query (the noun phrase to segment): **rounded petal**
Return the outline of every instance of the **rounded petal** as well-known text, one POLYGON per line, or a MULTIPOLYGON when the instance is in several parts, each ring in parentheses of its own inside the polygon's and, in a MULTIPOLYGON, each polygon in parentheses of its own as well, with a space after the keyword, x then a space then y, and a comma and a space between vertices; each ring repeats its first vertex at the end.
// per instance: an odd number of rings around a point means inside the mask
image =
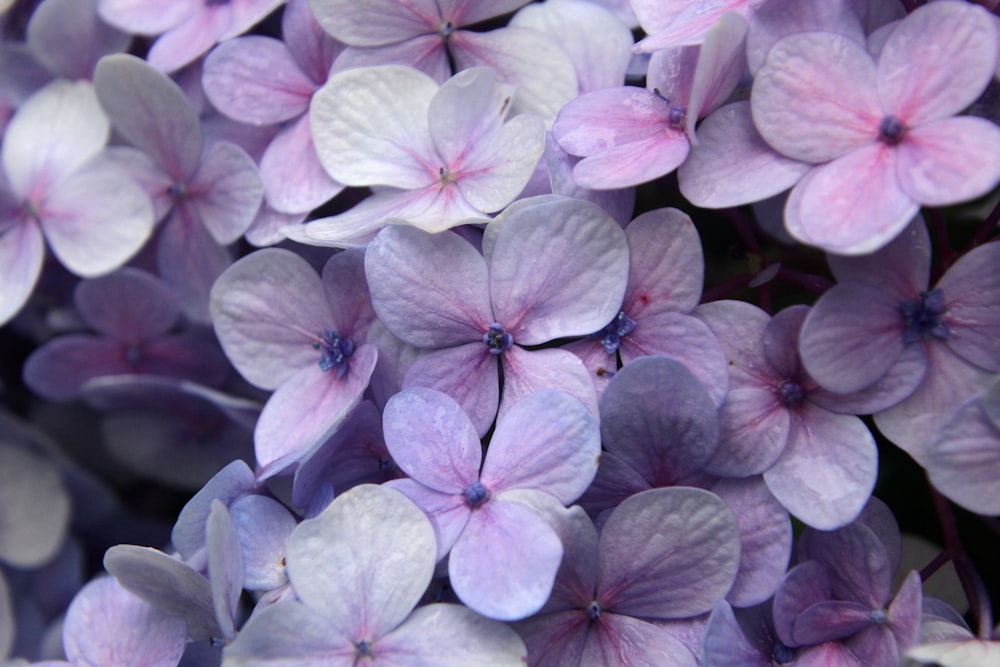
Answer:
POLYGON ((533 511, 519 504, 496 498, 488 501, 473 512, 462 534, 452 549, 449 562, 449 575, 453 589, 461 601, 474 611, 487 617, 499 620, 518 620, 536 613, 549 597, 563 554, 562 544, 553 529, 533 511))
POLYGON ((310 5, 320 25, 330 34, 341 41, 356 46, 376 46, 401 42, 420 35, 437 30, 440 19, 437 4, 432 0, 418 0, 414 2, 402 2, 398 0, 375 0, 371 2, 359 3, 349 0, 311 0, 310 5))
POLYGON ((971 104, 982 92, 991 79, 995 70, 998 50, 998 34, 987 11, 967 3, 950 1, 942 4, 932 3, 911 13, 894 28, 880 51, 878 65, 878 89, 885 108, 910 126, 956 114, 971 104))
POLYGON ((1000 320, 997 315, 1000 311, 1000 243, 989 243, 974 249, 957 261, 942 278, 936 286, 944 292, 947 309, 944 319, 951 333, 946 343, 951 350, 968 361, 990 371, 1000 371, 1000 320))
POLYGON ((0 325, 5 324, 19 312, 31 295, 41 271, 45 254, 44 240, 41 230, 37 224, 30 222, 25 222, 15 225, 0 235, 0 325))
POLYGON ((201 162, 189 186, 193 194, 189 201, 190 211, 209 231, 214 241, 221 245, 232 243, 240 238, 254 220, 261 205, 264 191, 255 162, 242 148, 228 141, 217 141, 206 150, 201 162))
POLYGON ((279 212, 292 213, 307 213, 320 206, 341 192, 344 186, 333 180, 321 165, 313 141, 308 116, 303 115, 278 133, 261 158, 259 168, 267 203, 279 212))
POLYGON ((383 324, 399 338, 416 347, 439 348, 482 339, 493 320, 489 299, 489 280, 485 262, 472 245, 456 234, 444 233, 433 235, 405 225, 391 225, 380 233, 368 247, 365 257, 365 268, 374 308, 383 324), (442 266, 447 266, 449 271, 440 271, 442 266))
POLYGON ((353 641, 364 639, 376 641, 398 626, 414 608, 430 582, 433 573, 436 549, 433 529, 419 508, 399 492, 373 485, 361 485, 341 494, 317 517, 301 522, 288 538, 288 575, 298 595, 305 605, 323 614, 337 630, 353 641))
POLYGON ((747 387, 733 387, 729 392, 720 412, 720 432, 719 445, 713 457, 705 466, 705 470, 718 475, 739 477, 762 473, 773 465, 784 451, 788 441, 790 425, 790 414, 780 403, 779 398, 773 388, 747 387))
POLYGON ((430 77, 414 69, 401 66, 388 65, 377 67, 347 70, 334 75, 314 96, 310 108, 310 122, 319 160, 334 179, 349 186, 382 185, 411 189, 422 187, 434 182, 440 167, 428 127, 429 107, 438 87, 430 77))
POLYGON ((282 504, 268 497, 259 495, 247 495, 237 500, 230 509, 230 514, 239 536, 245 572, 241 587, 253 591, 268 591, 276 589, 288 583, 285 570, 286 540, 297 524, 296 520, 282 504))
POLYGON ((810 170, 793 189, 785 208, 785 224, 789 233, 799 241, 819 247, 831 253, 854 255, 870 253, 884 246, 903 231, 918 211, 919 206, 902 188, 897 177, 899 152, 881 143, 872 143, 810 170))
POLYGON ((616 613, 605 613, 588 634, 580 665, 597 665, 626 664, 632 667, 655 667, 669 665, 673 667, 696 667, 699 661, 684 644, 664 629, 647 621, 616 613))
POLYGON ((33 568, 43 565, 55 555, 65 539, 71 512, 70 497, 59 471, 51 461, 18 445, 3 442, 0 446, 0 523, 4 528, 0 533, 0 561, 18 568, 33 568))
POLYGON ((790 35, 777 42, 769 52, 765 63, 755 77, 751 99, 753 118, 758 131, 771 146, 790 158, 815 163, 828 161, 876 140, 883 113, 876 90, 876 63, 861 44, 850 38, 833 33, 803 33, 790 35))
POLYGON ((856 518, 868 500, 874 487, 877 472, 878 454, 874 439, 865 424, 855 416, 833 414, 805 402, 792 415, 787 447, 779 460, 763 474, 768 487, 777 499, 794 515, 805 523, 821 530, 830 530, 846 525, 856 518))
POLYGON ((626 288, 628 269, 628 247, 624 232, 612 218, 597 206, 584 201, 563 199, 541 206, 528 207, 510 215, 497 235, 490 262, 490 292, 496 317, 519 345, 535 345, 565 336, 586 335, 601 328, 617 314, 626 288), (538 247, 547 249, 541 262, 525 262, 524 258, 536 255, 538 247))
POLYGON ((438 391, 419 387, 411 387, 392 397, 384 407, 383 426, 386 445, 395 462, 414 480, 439 492, 459 494, 478 479, 482 453, 478 435, 468 416, 452 398, 438 391))
POLYGON ((335 369, 325 371, 317 365, 306 366, 284 381, 264 406, 254 432, 255 451, 261 475, 279 472, 291 463, 300 461, 333 434, 350 412, 361 401, 361 396, 367 387, 377 359, 377 349, 372 345, 360 345, 347 360, 348 370, 341 377, 335 369))
POLYGON ((497 414, 502 419, 510 408, 532 392, 543 389, 559 389, 578 399, 591 414, 598 415, 598 399, 594 382, 587 368, 578 356, 567 350, 555 348, 534 350, 530 351, 514 346, 502 355, 503 393, 497 414))
POLYGON ((164 333, 173 326, 180 314, 176 296, 158 277, 141 270, 127 267, 110 275, 80 283, 74 293, 74 302, 82 318, 94 329, 104 334, 129 342, 138 342, 164 333))
POLYGON ((567 506, 580 496, 596 474, 601 445, 597 418, 578 400, 566 393, 555 389, 545 389, 533 392, 514 404, 499 421, 493 434, 483 465, 481 482, 496 495, 512 489, 537 489, 553 495, 567 506))
POLYGON ((332 326, 331 315, 319 277, 306 261, 289 251, 281 249, 264 249, 253 253, 233 264, 213 285, 210 305, 213 325, 227 356, 248 381, 265 389, 275 389, 299 369, 318 363, 319 353, 312 345, 327 327, 332 326))
POLYGON ((600 564, 596 598, 607 610, 638 617, 664 619, 689 617, 709 611, 730 590, 738 570, 740 550, 737 521, 725 503, 712 493, 690 487, 669 487, 642 492, 626 500, 614 510, 603 526, 600 538, 600 564))
POLYGON ((36 9, 27 26, 27 42, 36 58, 57 75, 70 79, 88 79, 92 74, 98 59, 106 54, 124 51, 129 45, 132 37, 125 32, 117 30, 98 18, 96 1, 50 0, 36 9))
POLYGON ((642 214, 629 223, 625 230, 630 249, 629 280, 623 307, 631 318, 653 314, 664 310, 688 313, 698 304, 702 291, 704 275, 704 259, 701 242, 696 229, 689 216, 676 208, 661 208, 642 214))
POLYGON ((79 667, 99 667, 120 662, 148 667, 173 667, 178 664, 186 646, 187 632, 182 617, 170 615, 148 604, 123 588, 110 576, 91 581, 75 596, 67 611, 63 632, 66 657, 79 667))
POLYGON ((185 182, 195 170, 201 158, 202 148, 202 134, 197 115, 186 95, 170 78, 144 61, 131 55, 120 54, 105 57, 99 62, 94 75, 94 88, 116 131, 130 143, 146 152, 176 181, 185 182))
POLYGON ((311 97, 317 86, 298 66, 285 44, 274 38, 252 35, 224 42, 212 51, 205 60, 202 81, 206 96, 221 113, 237 121, 262 125, 283 122, 307 112, 311 97))
POLYGON ((436 560, 440 561, 446 557, 463 531, 473 511, 466 501, 463 493, 442 493, 425 486, 412 479, 404 478, 391 480, 383 485, 403 494, 416 504, 425 514, 433 527, 437 545, 436 560))
POLYGON ((1000 467, 1000 429, 983 410, 982 399, 977 397, 961 405, 939 428, 932 438, 928 448, 926 462, 929 477, 934 486, 953 501, 970 511, 989 516, 1000 514, 1000 489, 996 488, 1000 467))

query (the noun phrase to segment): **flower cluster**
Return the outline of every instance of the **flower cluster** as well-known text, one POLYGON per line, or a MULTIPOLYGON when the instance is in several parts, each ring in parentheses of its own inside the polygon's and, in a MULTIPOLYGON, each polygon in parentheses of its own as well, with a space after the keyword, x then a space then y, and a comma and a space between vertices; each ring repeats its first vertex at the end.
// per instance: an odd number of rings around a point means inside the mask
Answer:
POLYGON ((987 666, 1000 664, 1000 625, 995 625, 1000 488, 1000 3, 981 0, 0 0, 0 667, 512 666, 557 667, 987 666), (924 556, 917 542, 929 536, 945 543, 924 556))

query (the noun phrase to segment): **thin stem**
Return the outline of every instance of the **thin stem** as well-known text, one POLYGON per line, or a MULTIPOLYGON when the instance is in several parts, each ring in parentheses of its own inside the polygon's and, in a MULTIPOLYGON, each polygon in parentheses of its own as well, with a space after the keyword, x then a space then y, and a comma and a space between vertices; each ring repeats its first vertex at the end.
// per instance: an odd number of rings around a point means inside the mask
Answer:
POLYGON ((722 299, 743 288, 751 281, 754 275, 748 272, 744 272, 719 284, 704 292, 701 299, 701 303, 705 303, 722 299))
POLYGON ((973 614, 978 626, 978 635, 982 638, 989 638, 992 628, 992 617, 989 597, 982 580, 962 546, 954 515, 948 500, 931 486, 932 497, 945 540, 945 550, 951 554, 956 571, 973 614))
POLYGON ((985 242, 1000 222, 1000 199, 985 219, 983 223, 977 230, 964 252, 968 252, 975 247, 985 242))
POLYGON ((753 232, 753 227, 752 222, 746 214, 738 208, 731 208, 725 211, 730 222, 735 228, 742 241, 749 252, 763 258, 763 252, 753 232))
POLYGON ((946 564, 952 560, 952 555, 949 549, 943 549, 928 565, 921 569, 919 573, 921 581, 925 582, 946 564))

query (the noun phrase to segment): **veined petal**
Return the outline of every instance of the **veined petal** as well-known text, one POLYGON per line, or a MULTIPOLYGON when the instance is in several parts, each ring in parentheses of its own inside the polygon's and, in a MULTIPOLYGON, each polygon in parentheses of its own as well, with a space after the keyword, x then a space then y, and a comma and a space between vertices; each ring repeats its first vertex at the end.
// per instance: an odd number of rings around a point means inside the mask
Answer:
POLYGON ((12 227, 0 235, 0 325, 4 324, 17 314, 29 298, 40 275, 45 255, 44 238, 38 225, 31 221, 15 222, 12 227))
POLYGON ((151 66, 165 73, 172 73, 193 62, 206 53, 230 30, 233 18, 231 9, 232 5, 205 5, 200 12, 189 17, 160 36, 152 45, 147 55, 147 60, 151 66))
POLYGON ((932 3, 910 14, 894 28, 880 51, 878 65, 878 90, 885 109, 911 127, 925 122, 950 116, 963 110, 980 95, 991 79, 996 67, 998 44, 997 30, 986 10, 967 3, 947 2, 943 4, 932 3))
POLYGON ((191 197, 189 203, 191 209, 209 232, 214 240, 221 245, 229 244, 240 238, 253 221, 260 207, 263 195, 263 187, 254 161, 242 148, 228 141, 217 141, 208 148, 190 183, 191 197))
POLYGON ((878 458, 874 439, 862 420, 850 415, 836 415, 805 402, 793 413, 787 446, 782 456, 764 475, 768 487, 778 500, 793 514, 808 525, 821 530, 830 530, 846 525, 856 518, 868 500, 874 487, 878 458))
POLYGON ((224 659, 227 665, 259 665, 263 663, 271 667, 354 667, 356 660, 356 651, 351 638, 335 623, 297 601, 281 601, 256 610, 247 621, 234 641, 224 648, 224 659))
POLYGON ((146 194, 123 173, 106 169, 94 169, 85 167, 76 171, 48 193, 40 213, 40 222, 52 251, 67 269, 80 276, 91 277, 111 271, 124 263, 138 251, 149 237, 153 227, 153 208, 146 194))
POLYGON ((828 0, 820 3, 802 2, 795 0, 770 0, 759 6, 753 16, 747 36, 747 54, 750 71, 753 75, 761 68, 771 47, 784 36, 800 32, 826 31, 845 35, 860 43, 865 44, 865 33, 862 18, 868 4, 867 0, 828 0))
POLYGON ((514 27, 503 27, 485 32, 457 31, 450 37, 449 44, 457 69, 462 70, 478 66, 492 67, 499 72, 501 80, 517 87, 517 94, 512 102, 514 114, 524 112, 540 116, 549 128, 560 108, 577 94, 578 86, 574 67, 567 54, 547 36, 534 30, 514 27))
POLYGON ((480 340, 494 320, 489 301, 489 280, 484 260, 471 244, 453 233, 430 234, 405 225, 391 225, 382 231, 368 247, 365 258, 365 267, 374 309, 385 326, 402 340, 417 347, 438 348, 480 340), (446 265, 449 271, 440 271, 446 265))
POLYGON ((11 189, 19 199, 28 199, 37 204, 40 198, 71 173, 97 154, 107 142, 110 126, 90 83, 59 80, 48 85, 33 95, 21 105, 5 129, 0 156, 11 189))
POLYGON ((376 46, 401 42, 438 29, 440 20, 438 7, 434 0, 376 0, 359 4, 353 0, 313 0, 310 5, 320 25, 330 34, 342 42, 355 46, 376 46))
POLYGON ((951 350, 968 361, 990 371, 1000 371, 1000 269, 1000 243, 988 243, 974 249, 959 259, 942 278, 936 286, 944 293, 947 310, 943 318, 949 328, 950 335, 946 343, 951 350))
POLYGON ((345 186, 333 180, 321 165, 313 141, 308 115, 303 115, 280 131, 260 159, 259 169, 267 203, 277 211, 290 214, 307 213, 327 202, 343 190, 345 186))
POLYGON ((926 206, 943 206, 974 199, 992 190, 1000 180, 1000 165, 991 157, 1000 154, 1000 127, 987 119, 974 117, 957 117, 933 121, 910 129, 897 147, 899 154, 896 166, 900 188, 916 201, 926 206))
POLYGON ((198 118, 187 97, 171 79, 144 61, 131 55, 119 54, 102 58, 94 74, 94 85, 102 105, 107 112, 116 131, 129 142, 147 153, 177 182, 186 182, 195 170, 202 156, 202 133, 198 118))
POLYGON ((180 314, 176 297, 165 284, 154 275, 134 268, 126 267, 116 273, 97 279, 80 283, 74 293, 74 302, 83 319, 96 331, 130 342, 136 342, 166 333, 173 326, 180 314))
POLYGON ((105 54, 125 51, 131 40, 131 35, 114 28, 98 18, 96 0, 84 2, 73 0, 51 0, 43 5, 39 5, 32 15, 27 27, 27 43, 35 57, 50 70, 60 76, 70 79, 89 79, 99 58, 105 54))
POLYGON ((274 38, 252 35, 221 43, 205 60, 203 75, 203 86, 207 97, 220 112, 238 121, 262 125, 282 122, 305 113, 317 84, 301 71, 285 44, 274 38))
POLYGON ((490 262, 490 291, 495 315, 513 336, 516 343, 523 345, 539 344, 562 336, 585 335, 602 328, 618 313, 627 282, 628 250, 625 235, 620 226, 596 205, 576 200, 557 200, 550 204, 525 208, 510 215, 497 236, 490 262), (527 263, 523 259, 536 253, 538 248, 547 248, 543 262, 527 263))
POLYGON ((598 410, 596 389, 593 379, 581 359, 568 350, 554 349, 525 350, 515 345, 504 353, 502 361, 504 383, 503 394, 497 415, 502 418, 512 406, 531 393, 540 389, 552 388, 564 391, 579 400, 591 414, 598 415, 598 410))
POLYGON ((719 475, 740 477, 763 472, 772 466, 786 448, 790 429, 790 417, 772 388, 745 386, 731 387, 720 411, 720 432, 719 445, 713 457, 705 466, 706 471, 719 475))
POLYGON ((379 666, 385 663, 386 667, 407 667, 415 665, 434 665, 438 667, 465 667, 472 665, 495 667, 518 667, 528 663, 524 644, 513 630, 501 623, 487 619, 460 605, 452 604, 431 604, 416 609, 401 626, 381 639, 377 648, 379 666))
POLYGON ((698 232, 687 214, 675 208, 661 208, 641 214, 625 228, 630 250, 629 281, 623 307, 631 317, 646 316, 665 311, 688 313, 697 306, 701 296, 704 274, 704 257, 698 232))
POLYGON ((785 208, 785 225, 790 234, 800 241, 837 254, 853 255, 870 253, 882 247, 903 231, 920 207, 901 187, 897 175, 898 151, 881 143, 872 143, 832 161, 815 167, 802 178, 792 191, 785 208))
POLYGON ((749 101, 727 105, 708 116, 698 128, 698 143, 691 147, 691 152, 678 169, 678 180, 681 191, 688 200, 699 206, 710 208, 724 208, 762 200, 786 190, 795 184, 810 168, 810 164, 791 159, 774 150, 760 135, 753 123, 749 101))
POLYGON ((453 347, 435 350, 423 355, 412 363, 403 378, 403 387, 425 387, 438 390, 452 397, 470 417, 479 437, 484 437, 496 417, 499 403, 499 362, 483 342, 477 341, 453 347))
POLYGON ((300 370, 282 383, 264 406, 254 432, 255 450, 258 465, 272 474, 279 472, 285 467, 298 462, 332 435, 335 430, 359 402, 364 391, 367 387, 377 359, 377 349, 371 344, 357 347, 347 361, 349 371, 340 377, 335 369, 325 371, 317 365, 310 365, 300 370))
POLYGON ((362 47, 358 46, 349 46, 334 60, 332 73, 336 73, 344 70, 387 65, 401 65, 413 68, 428 75, 437 83, 444 83, 452 74, 444 39, 441 34, 435 32, 417 36, 402 42, 377 46, 362 47))
POLYGON ((747 68, 746 49, 747 22, 739 14, 728 12, 718 18, 708 32, 700 50, 687 104, 687 118, 686 131, 694 142, 696 121, 717 108, 732 94, 747 68))
POLYGON ((562 544, 553 529, 533 511, 521 505, 499 497, 489 500, 473 512, 462 534, 452 549, 449 564, 449 574, 454 591, 466 606, 487 617, 502 620, 518 620, 536 613, 549 597, 563 554, 562 544))
POLYGON ((832 33, 802 33, 787 36, 775 44, 755 79, 751 99, 753 118, 758 131, 770 145, 790 158, 813 163, 825 162, 876 140, 880 122, 884 115, 875 88, 876 64, 861 44, 847 37, 832 33))
POLYGON ((416 505, 399 492, 375 485, 361 485, 341 494, 318 517, 301 522, 289 537, 287 551, 289 577, 300 599, 310 608, 321 613, 351 641, 367 640, 373 643, 401 624, 416 605, 431 579, 434 567, 435 539, 430 523, 416 505))
POLYGON ((609 149, 582 159, 573 168, 573 179, 578 186, 596 189, 612 189, 635 186, 656 179, 673 171, 683 163, 690 151, 690 144, 686 136, 679 130, 666 128, 645 139, 609 149))
POLYGON ((650 622, 627 615, 612 613, 604 613, 588 633, 580 665, 597 665, 626 664, 632 667, 656 667, 668 665, 672 667, 696 667, 699 661, 684 644, 664 629, 650 622))
POLYGON ((443 493, 426 486, 413 479, 404 478, 387 481, 382 485, 395 490, 405 495, 421 509, 430 521, 435 533, 437 547, 436 560, 441 561, 449 552, 464 529, 472 511, 465 499, 464 493, 443 493))
POLYGON ((431 100, 439 88, 430 77, 409 67, 385 66, 342 71, 334 76, 314 95, 310 108, 310 120, 314 140, 320 161, 333 178, 349 186, 383 185, 410 189, 423 187, 434 181, 440 165, 428 127, 428 116, 431 100))
POLYGON ((724 502, 710 492, 688 487, 651 489, 631 497, 616 508, 603 526, 600 537, 600 561, 596 599, 609 611, 640 617, 662 619, 683 618, 707 612, 723 597, 732 585, 738 568, 740 547, 736 519, 724 502))
POLYGON ((455 185, 469 204, 481 212, 494 212, 503 208, 517 197, 529 182, 544 152, 545 136, 543 124, 538 118, 529 114, 523 114, 515 117, 493 131, 488 131, 478 144, 471 145, 461 161, 455 185))
POLYGON ((232 265, 213 285, 211 303, 212 322, 227 356, 248 381, 265 389, 275 389, 299 369, 318 364, 319 352, 311 346, 324 329, 334 325, 319 276, 303 259, 284 249, 264 249, 251 254, 232 265))
POLYGON ((176 25, 199 10, 203 4, 202 0, 178 0, 167 5, 155 0, 98 0, 98 12, 103 20, 127 32, 151 35, 162 33, 176 25))
POLYGON ((567 506, 580 496, 593 479, 600 454, 600 433, 597 420, 579 400, 564 392, 552 388, 531 393, 514 404, 498 422, 483 464, 481 480, 486 487, 497 494, 519 488, 540 490, 551 494, 567 506))
POLYGON ((392 397, 385 406, 383 417, 386 446, 394 460, 407 475, 421 484, 442 493, 460 494, 479 478, 479 470, 482 460, 482 450, 477 433, 467 414, 455 400, 440 392, 420 387, 411 387, 392 397))

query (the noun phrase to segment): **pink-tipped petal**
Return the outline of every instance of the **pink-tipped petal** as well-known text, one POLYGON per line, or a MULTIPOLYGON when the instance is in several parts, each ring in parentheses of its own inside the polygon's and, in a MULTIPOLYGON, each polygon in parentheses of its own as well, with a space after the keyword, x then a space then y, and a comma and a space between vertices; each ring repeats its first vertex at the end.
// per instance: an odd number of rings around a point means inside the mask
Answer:
POLYGON ((228 141, 217 141, 208 148, 189 186, 191 192, 190 209, 200 222, 205 225, 215 241, 221 245, 232 243, 240 238, 254 220, 262 202, 263 191, 256 165, 253 160, 242 148, 228 141))
POLYGON ((438 29, 439 11, 436 3, 432 0, 416 0, 411 2, 398 0, 375 0, 371 2, 357 3, 352 0, 314 0, 310 5, 319 23, 329 34, 346 43, 356 46, 376 46, 401 42, 438 29))
POLYGON ((279 132, 261 158, 259 168, 267 203, 277 211, 290 214, 307 213, 327 202, 341 192, 345 187, 332 179, 320 163, 312 137, 308 116, 302 116, 279 132))
POLYGON ((754 81, 751 103, 755 125, 767 142, 777 150, 790 158, 815 163, 828 161, 875 140, 883 113, 875 88, 876 64, 862 45, 852 39, 832 33, 803 33, 786 37, 775 44, 754 81))

